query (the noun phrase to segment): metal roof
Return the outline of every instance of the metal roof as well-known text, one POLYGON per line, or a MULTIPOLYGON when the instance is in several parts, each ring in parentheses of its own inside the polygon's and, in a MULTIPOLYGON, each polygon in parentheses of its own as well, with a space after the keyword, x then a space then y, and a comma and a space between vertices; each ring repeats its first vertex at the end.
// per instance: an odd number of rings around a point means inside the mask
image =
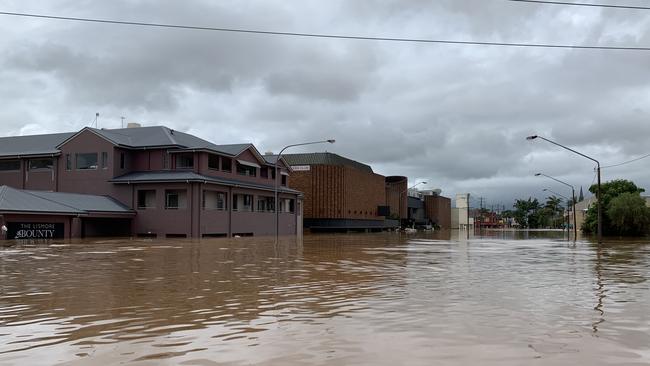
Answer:
POLYGON ((21 190, 6 186, 0 186, 0 212, 50 213, 61 214, 85 215, 93 212, 112 213, 131 213, 134 212, 127 207, 107 196, 102 196, 79 194, 57 192, 37 191, 21 190))
MULTIPOLYGON (((148 183, 171 182, 203 182, 230 186, 257 189, 270 191, 274 191, 273 185, 265 185, 229 179, 207 176, 190 171, 143 171, 129 173, 109 180, 109 182, 126 184, 135 183, 148 183)), ((302 192, 284 187, 278 187, 279 192, 298 194, 302 194, 302 192)))
POLYGON ((368 165, 346 158, 334 153, 326 152, 322 153, 313 153, 291 154, 282 154, 283 158, 292 166, 301 165, 328 165, 349 166, 362 171, 370 173, 373 173, 372 168, 368 165))
POLYGON ((203 149, 231 156, 237 156, 247 149, 252 148, 257 156, 259 154, 251 143, 217 145, 188 133, 176 131, 164 126, 150 126, 145 127, 114 129, 99 129, 87 127, 77 132, 24 136, 0 137, 0 157, 9 157, 31 155, 48 155, 61 153, 59 149, 66 142, 82 132, 88 130, 118 146, 127 148, 172 147, 195 150, 203 149))
POLYGON ((60 151, 56 148, 59 144, 75 134, 76 133, 59 133, 55 134, 37 135, 8 137, 0 137, 0 157, 7 157, 33 155, 45 155, 58 154, 60 151))
POLYGON ((110 212, 123 213, 132 211, 128 207, 108 196, 93 195, 61 192, 37 191, 25 191, 28 193, 49 200, 58 202, 84 211, 93 212, 110 212))

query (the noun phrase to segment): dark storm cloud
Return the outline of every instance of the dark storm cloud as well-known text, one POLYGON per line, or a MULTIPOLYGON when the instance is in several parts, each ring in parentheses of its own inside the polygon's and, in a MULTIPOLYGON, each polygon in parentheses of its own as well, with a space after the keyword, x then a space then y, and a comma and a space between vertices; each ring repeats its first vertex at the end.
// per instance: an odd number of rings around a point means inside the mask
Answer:
MULTIPOLYGON (((336 137, 336 145, 310 146, 309 151, 328 149, 372 165, 377 172, 388 175, 406 175, 412 180, 428 180, 429 186, 442 188, 447 196, 468 191, 493 201, 511 203, 513 197, 539 195, 545 182, 532 176, 537 170, 586 187, 593 181, 593 163, 540 141, 524 141, 526 135, 539 133, 597 157, 605 163, 617 163, 646 153, 650 95, 650 53, 410 44, 278 37, 89 24, 2 17, 0 24, 0 96, 4 102, 0 115, 4 135, 76 130, 91 122, 96 111, 101 112, 101 127, 120 127, 120 116, 146 124, 164 124, 221 143, 252 141, 262 150, 278 150, 285 144, 336 137)), ((479 0, 403 1, 309 1, 294 3, 267 1, 58 1, 45 3, 8 1, 1 10, 209 26, 304 32, 489 41, 650 46, 650 13, 479 0)), ((629 177, 650 188, 645 161, 603 171, 606 179, 629 177)))

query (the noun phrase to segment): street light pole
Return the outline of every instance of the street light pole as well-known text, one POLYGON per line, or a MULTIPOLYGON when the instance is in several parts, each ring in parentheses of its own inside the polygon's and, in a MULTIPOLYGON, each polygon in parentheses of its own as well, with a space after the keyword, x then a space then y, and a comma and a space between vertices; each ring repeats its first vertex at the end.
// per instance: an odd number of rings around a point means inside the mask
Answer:
POLYGON ((575 240, 577 240, 577 227, 576 214, 575 207, 576 203, 575 190, 574 186, 555 178, 542 173, 536 173, 535 176, 543 176, 553 180, 570 187, 572 190, 572 199, 571 199, 573 211, 574 235, 575 240))
POLYGON ((278 185, 281 174, 281 172, 278 172, 278 163, 280 160, 284 151, 289 148, 300 146, 327 143, 333 144, 336 141, 333 139, 326 140, 301 143, 288 145, 281 149, 280 153, 276 157, 274 165, 275 180, 274 183, 274 197, 275 225, 275 238, 277 243, 279 236, 279 212, 278 191, 278 185))
POLYGON ((557 146, 567 150, 593 161, 597 163, 597 217, 598 219, 597 224, 597 239, 599 244, 602 243, 602 208, 601 185, 601 170, 599 161, 593 158, 558 143, 537 135, 533 135, 525 138, 528 140, 533 140, 538 138, 553 144, 557 146))
MULTIPOLYGON (((417 183, 411 187, 401 192, 400 193, 398 197, 398 211, 401 211, 401 201, 402 194, 403 194, 411 189, 413 189, 420 184, 427 184, 427 182, 426 181, 422 181, 417 183)), ((407 221, 408 219, 408 193, 407 195, 407 221)), ((400 213, 400 228, 401 226, 401 212, 400 213)))
MULTIPOLYGON (((567 200, 567 210, 568 211, 570 206, 568 205, 569 200, 570 199, 565 196, 545 188, 543 191, 547 191, 564 198, 567 200)), ((568 212, 567 211, 567 221, 566 220, 567 226, 567 240, 570 240, 570 230, 569 228, 570 224, 570 220, 568 212)))

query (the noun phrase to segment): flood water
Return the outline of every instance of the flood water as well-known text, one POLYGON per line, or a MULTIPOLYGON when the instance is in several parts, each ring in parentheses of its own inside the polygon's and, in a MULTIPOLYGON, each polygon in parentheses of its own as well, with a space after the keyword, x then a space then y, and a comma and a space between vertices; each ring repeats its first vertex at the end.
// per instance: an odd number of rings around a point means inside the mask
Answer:
POLYGON ((569 242, 562 240, 562 233, 531 233, 524 236, 500 233, 469 240, 445 233, 425 233, 411 236, 395 233, 341 235, 306 235, 302 243, 290 239, 279 243, 259 238, 192 240, 92 240, 79 243, 20 243, 0 248, 0 365, 256 365, 637 365, 650 364, 650 243, 641 241, 618 241, 599 246, 587 241, 569 242))

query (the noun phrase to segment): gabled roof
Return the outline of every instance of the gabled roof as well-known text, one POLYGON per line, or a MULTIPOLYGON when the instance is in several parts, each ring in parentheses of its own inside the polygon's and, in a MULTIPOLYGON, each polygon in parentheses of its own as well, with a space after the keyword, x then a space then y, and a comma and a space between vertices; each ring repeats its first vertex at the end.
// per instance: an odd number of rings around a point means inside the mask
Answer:
POLYGON ((76 133, 58 133, 56 134, 37 135, 6 137, 0 137, 0 157, 5 157, 43 155, 59 154, 61 152, 56 148, 59 144, 75 134, 76 133))
POLYGON ((326 165, 349 166, 362 171, 370 173, 373 173, 372 168, 368 165, 346 158, 334 153, 326 152, 322 153, 314 153, 292 154, 284 154, 283 157, 291 166, 302 165, 326 165))
MULTIPOLYGON (((233 156, 237 156, 247 149, 255 147, 250 143, 218 145, 190 134, 174 130, 164 126, 149 126, 144 127, 113 129, 99 129, 87 127, 78 132, 73 134, 56 146, 59 147, 63 145, 68 141, 85 131, 90 131, 107 140, 115 145, 129 149, 138 149, 160 147, 175 147, 181 150, 208 150, 217 153, 233 156)), ((256 155, 261 155, 255 150, 256 155)))
MULTIPOLYGON (((225 185, 228 186, 248 188, 273 191, 275 186, 246 182, 237 180, 215 177, 207 176, 195 173, 191 171, 176 171, 171 170, 167 171, 145 171, 128 173, 112 179, 108 182, 127 184, 136 183, 157 183, 180 182, 201 182, 225 185)), ((288 193, 301 194, 301 192, 296 190, 290 189, 286 187, 278 187, 278 191, 288 193)))
POLYGON ((63 214, 84 215, 95 212, 128 214, 133 212, 132 210, 111 198, 106 196, 40 191, 21 190, 6 186, 0 186, 0 212, 33 213, 46 213, 63 214))

